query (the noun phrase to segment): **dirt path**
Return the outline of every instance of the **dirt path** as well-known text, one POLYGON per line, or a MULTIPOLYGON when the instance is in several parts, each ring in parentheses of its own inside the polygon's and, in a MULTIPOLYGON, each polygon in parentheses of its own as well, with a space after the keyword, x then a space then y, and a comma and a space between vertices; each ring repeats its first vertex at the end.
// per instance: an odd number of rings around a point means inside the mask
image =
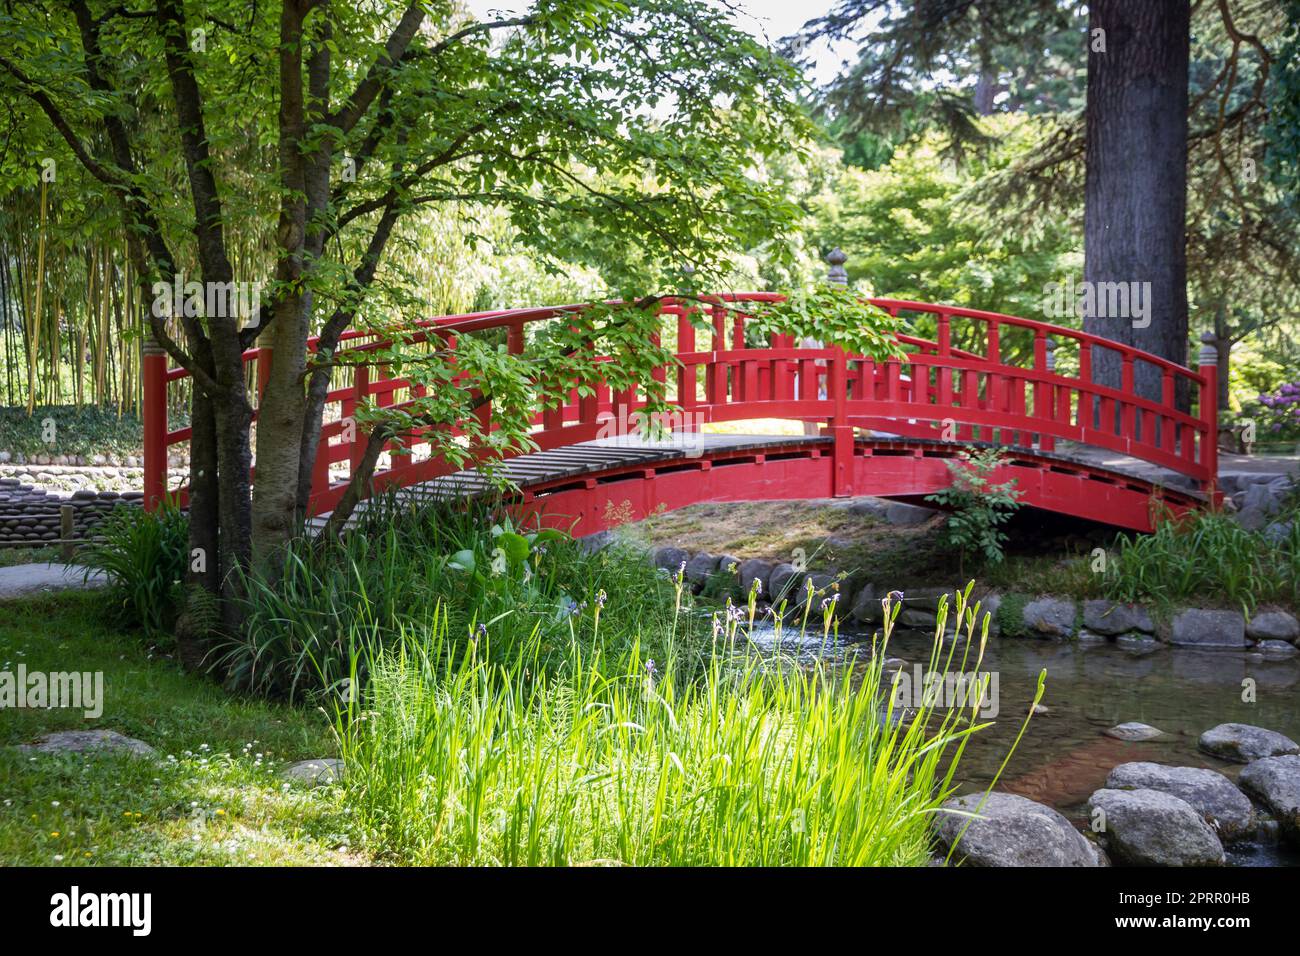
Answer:
POLYGON ((102 572, 91 572, 88 578, 83 578, 84 569, 78 566, 56 563, 32 563, 0 568, 0 601, 30 595, 35 593, 96 588, 105 586, 108 582, 102 572))

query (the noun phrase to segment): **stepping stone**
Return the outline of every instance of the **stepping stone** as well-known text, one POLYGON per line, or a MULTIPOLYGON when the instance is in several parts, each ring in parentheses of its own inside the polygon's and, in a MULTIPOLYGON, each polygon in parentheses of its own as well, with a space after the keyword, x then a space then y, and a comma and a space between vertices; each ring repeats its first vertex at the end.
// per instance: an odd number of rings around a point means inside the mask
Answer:
POLYGON ((1243 763, 1249 763, 1262 758, 1293 754, 1300 754, 1300 745, 1282 734, 1255 726, 1237 723, 1225 723, 1212 728, 1201 735, 1197 744, 1201 750, 1222 759, 1243 763))
POLYGON ((282 776, 290 782, 304 784, 313 787, 323 786, 335 783, 342 779, 344 768, 343 762, 337 758, 314 758, 293 763, 282 770, 282 776))
POLYGON ((1239 779, 1241 786, 1261 801, 1274 814, 1285 837, 1294 844, 1300 845, 1300 756, 1286 755, 1259 759, 1242 769, 1239 779))
POLYGON ((1106 778, 1106 789, 1123 790, 1153 789, 1174 796, 1191 805, 1223 840, 1234 840, 1251 834, 1255 828, 1254 810, 1250 801, 1225 775, 1213 770, 1188 767, 1172 767, 1150 762, 1132 762, 1116 766, 1106 778))
POLYGON ((1101 853, 1056 810, 1023 797, 1001 792, 989 794, 981 809, 982 794, 967 795, 948 800, 939 812, 935 827, 936 836, 945 854, 956 843, 952 858, 971 866, 996 867, 1095 867, 1104 865, 1101 853))
POLYGON ((55 731, 43 736, 33 744, 19 745, 17 749, 48 754, 61 753, 82 753, 96 751, 124 751, 140 757, 156 757, 157 753, 154 748, 140 740, 126 736, 111 730, 55 731))
POLYGON ((1094 821, 1099 821, 1107 850, 1117 861, 1139 866, 1200 866, 1223 865, 1225 854, 1219 838, 1194 807, 1178 797, 1152 789, 1124 790, 1102 789, 1093 793, 1087 804, 1088 813, 1094 821))

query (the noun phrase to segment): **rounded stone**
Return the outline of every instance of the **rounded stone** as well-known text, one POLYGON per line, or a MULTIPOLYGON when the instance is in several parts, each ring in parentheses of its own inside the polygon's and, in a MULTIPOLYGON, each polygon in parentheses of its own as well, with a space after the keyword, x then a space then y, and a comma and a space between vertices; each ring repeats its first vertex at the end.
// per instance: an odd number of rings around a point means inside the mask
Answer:
POLYGON ((769 577, 768 600, 774 604, 779 604, 783 598, 789 601, 792 606, 797 599, 797 595, 786 591, 793 592, 795 586, 800 575, 793 565, 788 563, 779 563, 771 572, 769 577))
POLYGON ((700 553, 693 556, 686 564, 684 574, 686 580, 697 586, 703 586, 713 574, 717 572, 719 567, 719 557, 706 553, 700 553))
POLYGON ((769 587, 769 580, 772 570, 776 567, 777 562, 760 559, 748 559, 741 562, 739 566, 740 587, 742 592, 747 596, 753 588, 755 580, 759 582, 762 596, 767 596, 769 587))
POLYGON ((946 801, 936 818, 935 833, 945 854, 957 844, 952 856, 970 866, 995 867, 1095 867, 1104 865, 1100 852, 1056 810, 1023 797, 1006 793, 989 793, 982 807, 983 793, 963 796, 946 801))
POLYGON ((1090 631, 1102 635, 1113 636, 1135 631, 1150 633, 1154 632, 1154 625, 1146 609, 1138 605, 1117 603, 1103 600, 1088 600, 1083 603, 1083 625, 1090 631))
POLYGON ((1300 846, 1300 755, 1285 755, 1258 759, 1247 766, 1240 772, 1239 781, 1242 787, 1262 802, 1276 818, 1283 836, 1292 843, 1300 846))
POLYGON ((690 553, 684 549, 668 546, 656 548, 653 555, 654 565, 659 568, 666 570, 672 575, 676 575, 690 559, 690 553))
POLYGON ((137 757, 156 757, 156 750, 146 743, 111 730, 96 729, 52 732, 40 737, 34 744, 19 745, 18 749, 46 754, 100 752, 125 752, 137 757))
POLYGON ((1251 618, 1246 627, 1246 634, 1254 640, 1265 641, 1293 641, 1300 636, 1300 623, 1295 616, 1283 611, 1269 611, 1260 613, 1251 618))
POLYGON ((1116 739, 1133 742, 1149 741, 1165 737, 1165 733, 1154 727, 1140 722, 1126 722, 1102 731, 1105 735, 1116 739))
POLYGON ((1247 763, 1263 758, 1300 753, 1300 745, 1282 734, 1262 728, 1239 723, 1223 723, 1203 733, 1199 739, 1198 746, 1202 751, 1225 760, 1247 763))
POLYGON ((1106 778, 1106 788, 1117 790, 1156 790, 1177 797, 1192 806, 1217 833, 1221 840, 1236 840, 1252 834, 1255 822, 1253 806, 1248 798, 1222 774, 1213 770, 1188 767, 1172 767, 1150 762, 1131 762, 1115 767, 1106 778))
POLYGON ((1219 838, 1194 807, 1176 796, 1152 789, 1125 790, 1103 789, 1092 793, 1087 808, 1091 818, 1098 823, 1108 852, 1117 861, 1140 866, 1204 866, 1223 865, 1225 854, 1219 838))
POLYGON ((314 787, 328 785, 340 781, 344 772, 343 762, 337 758, 314 758, 307 760, 299 761, 289 765, 282 770, 282 776, 290 782, 304 784, 314 787))
POLYGON ((1057 598, 1045 597, 1026 603, 1023 609, 1023 624, 1032 632, 1042 637, 1065 639, 1072 637, 1075 631, 1076 605, 1072 600, 1057 598))

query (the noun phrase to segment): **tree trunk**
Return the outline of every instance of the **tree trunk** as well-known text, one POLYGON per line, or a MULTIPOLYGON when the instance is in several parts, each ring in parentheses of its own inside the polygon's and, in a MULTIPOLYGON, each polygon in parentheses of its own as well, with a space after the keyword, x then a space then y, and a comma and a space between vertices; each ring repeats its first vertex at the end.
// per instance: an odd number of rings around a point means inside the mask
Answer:
POLYGON ((300 451, 306 405, 304 377, 309 318, 310 300, 307 296, 287 296, 277 304, 269 339, 273 352, 270 373, 261 402, 257 426, 257 471, 253 494, 253 562, 261 572, 274 574, 276 556, 296 531, 300 451))
MULTIPOLYGON (((1138 316, 1131 298, 1127 315, 1103 314, 1122 310, 1092 308, 1083 318, 1086 331, 1148 351, 1182 365, 1187 363, 1188 311, 1186 285, 1185 222, 1190 5, 1186 0, 1097 0, 1091 4, 1086 107, 1085 280, 1096 293, 1100 283, 1121 283, 1142 293, 1146 315, 1138 316)), ((1121 383, 1121 361, 1113 350, 1093 348, 1093 381, 1116 388, 1121 383)), ((1160 369, 1140 362, 1135 369, 1135 384, 1141 395, 1159 401, 1162 387, 1160 369)), ((1185 405, 1189 396, 1179 395, 1180 404, 1185 405)))
POLYGON ((218 607, 222 577, 220 551, 218 466, 216 420, 211 401, 197 387, 192 390, 189 501, 189 555, 187 565, 185 602, 181 618, 177 622, 176 634, 180 661, 186 669, 198 669, 204 664, 210 645, 211 631, 221 616, 208 611, 218 607))

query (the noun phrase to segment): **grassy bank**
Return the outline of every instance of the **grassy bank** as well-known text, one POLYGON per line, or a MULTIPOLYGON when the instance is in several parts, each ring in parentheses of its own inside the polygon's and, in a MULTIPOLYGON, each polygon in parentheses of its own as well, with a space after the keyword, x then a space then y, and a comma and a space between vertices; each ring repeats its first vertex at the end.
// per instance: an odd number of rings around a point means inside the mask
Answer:
MULTIPOLYGON (((1102 598, 1143 603, 1166 610, 1185 604, 1239 609, 1250 615, 1265 605, 1300 610, 1300 502, 1293 495, 1272 519, 1278 524, 1271 529, 1248 530, 1227 512, 1205 512, 1162 520, 1152 534, 1129 534, 1036 512, 1019 511, 1007 527, 1010 537, 1004 562, 977 569, 981 586, 1023 594, 1061 594, 1079 599, 1102 598)), ((816 501, 701 504, 642 521, 633 531, 649 544, 786 561, 802 550, 811 569, 844 571, 856 582, 868 581, 886 587, 951 586, 962 580, 954 551, 943 542, 941 516, 911 527, 892 526, 877 515, 852 511, 848 501, 816 501)))
MULTIPOLYGON (((940 515, 913 526, 891 525, 881 514, 854 508, 854 499, 815 499, 806 501, 772 501, 699 504, 644 520, 626 531, 652 545, 668 545, 736 557, 788 561, 801 550, 811 570, 837 570, 850 574, 855 582, 870 581, 884 587, 954 586, 971 575, 962 575, 957 553, 943 538, 940 515)), ((1007 527, 1011 537, 1004 563, 978 569, 981 585, 1029 590, 1060 590, 1064 578, 1070 590, 1084 596, 1100 596, 1101 582, 1092 579, 1085 560, 1093 547, 1109 544, 1114 535, 1072 520, 1036 513, 1018 513, 1007 527)))
MULTIPOLYGON (((978 692, 962 706, 893 707, 884 665, 889 627, 864 664, 852 669, 823 661, 806 665, 756 652, 745 636, 754 623, 753 604, 703 621, 685 611, 668 639, 668 665, 642 657, 639 648, 607 652, 600 638, 599 605, 591 611, 594 642, 584 650, 575 634, 562 667, 538 670, 536 655, 525 646, 504 662, 489 652, 490 628, 469 648, 453 641, 445 623, 371 659, 368 689, 336 712, 347 772, 345 800, 377 852, 394 860, 436 865, 550 865, 921 866, 930 862, 930 827, 939 806, 953 793, 966 740, 984 726, 977 720, 978 692), (672 647, 706 641, 711 649, 703 675, 682 674, 672 647)), ((974 613, 958 604, 964 639, 934 644, 929 671, 979 671, 983 645, 974 613)), ((828 619, 817 613, 812 633, 827 633, 828 619)))
POLYGON ((81 711, 8 709, 0 713, 0 860, 8 865, 353 864, 367 859, 349 833, 348 817, 336 791, 287 789, 277 773, 284 761, 331 755, 336 746, 320 712, 230 696, 208 680, 182 673, 173 662, 150 652, 137 633, 106 624, 102 594, 84 593, 5 603, 0 618, 0 670, 13 671, 21 662, 30 671, 103 671, 105 707, 99 720, 86 720, 81 711), (28 742, 50 730, 109 728, 153 745, 161 757, 155 761, 115 755, 84 756, 31 754, 7 745, 28 742))
MULTIPOLYGON (((960 757, 969 736, 980 729, 973 701, 891 705, 885 666, 888 631, 852 661, 792 659, 750 640, 753 630, 780 626, 823 641, 834 639, 834 610, 818 601, 784 619, 766 614, 755 589, 741 607, 695 599, 680 575, 657 571, 636 548, 615 545, 593 555, 563 534, 516 528, 497 510, 375 505, 356 532, 335 544, 291 548, 276 582, 247 580, 244 632, 210 656, 222 686, 242 688, 245 698, 176 670, 154 605, 183 597, 165 585, 180 573, 166 529, 178 516, 133 515, 108 538, 120 584, 103 596, 20 607, 1 644, 34 669, 105 669, 109 706, 99 724, 139 737, 167 755, 160 763, 118 757, 30 759, 9 749, 3 758, 23 773, 0 843, 5 856, 145 862, 309 862, 333 858, 439 865, 923 865, 930 861, 932 815, 960 782, 960 757), (347 768, 340 787, 308 793, 283 788, 272 768, 284 759, 329 755, 333 739, 347 768), (136 617, 132 632, 104 625, 112 613, 136 617)), ((928 670, 978 671, 983 648, 982 621, 959 605, 962 640, 936 641, 928 670)), ((28 712, 6 731, 14 743, 59 725, 82 726, 80 715, 28 712)))

